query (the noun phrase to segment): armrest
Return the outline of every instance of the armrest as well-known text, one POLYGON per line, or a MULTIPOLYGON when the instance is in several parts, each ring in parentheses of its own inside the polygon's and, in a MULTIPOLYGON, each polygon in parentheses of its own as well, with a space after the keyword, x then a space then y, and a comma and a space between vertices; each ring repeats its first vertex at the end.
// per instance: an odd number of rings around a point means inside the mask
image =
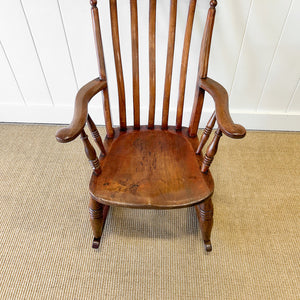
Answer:
POLYGON ((237 139, 245 137, 246 132, 245 128, 241 125, 235 124, 233 122, 230 115, 228 105, 228 96, 227 92, 224 87, 215 81, 209 78, 199 79, 199 87, 208 92, 213 98, 215 102, 216 114, 216 118, 219 126, 222 132, 229 137, 237 139))
POLYGON ((87 107, 89 102, 92 98, 96 94, 107 87, 106 81, 96 78, 85 85, 79 90, 76 96, 75 104, 74 113, 72 121, 69 126, 61 129, 57 131, 56 136, 57 141, 62 143, 66 143, 71 141, 75 139, 81 132, 85 125, 88 113, 87 107))

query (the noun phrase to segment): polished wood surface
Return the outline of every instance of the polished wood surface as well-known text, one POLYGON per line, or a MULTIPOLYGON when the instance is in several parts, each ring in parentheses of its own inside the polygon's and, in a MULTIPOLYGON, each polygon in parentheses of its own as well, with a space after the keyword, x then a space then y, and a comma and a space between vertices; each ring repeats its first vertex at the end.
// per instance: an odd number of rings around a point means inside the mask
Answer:
POLYGON ((190 2, 187 20, 187 22, 184 39, 184 44, 181 63, 180 78, 178 97, 177 107, 176 126, 176 130, 180 130, 182 126, 183 109, 184 103, 184 98, 186 83, 187 69, 188 65, 188 61, 190 46, 192 31, 193 24, 197 0, 191 0, 190 2))
POLYGON ((200 139, 199 145, 197 149, 196 154, 200 154, 202 150, 209 138, 216 121, 216 116, 215 112, 214 112, 208 122, 204 130, 200 139))
POLYGON ((117 10, 117 0, 110 0, 111 27, 113 47, 114 53, 115 64, 117 80, 118 89, 119 103, 119 110, 120 128, 125 131, 127 126, 126 119, 126 113, 125 94, 125 90, 123 73, 121 55, 119 35, 119 30, 117 10))
POLYGON ((149 5, 149 109, 148 128, 153 130, 154 126, 155 113, 156 91, 156 0, 150 0, 149 5))
POLYGON ((134 123, 134 127, 135 129, 139 129, 140 125, 140 104, 139 81, 139 66, 138 33, 138 21, 137 4, 137 0, 130 0, 131 21, 132 51, 132 67, 133 95, 133 99, 134 123))
POLYGON ((170 9, 170 17, 169 28, 168 41, 167 58, 165 76, 164 94, 163 98, 163 102, 162 125, 162 129, 167 129, 168 127, 169 108, 170 98, 171 82, 172 78, 173 60, 174 56, 175 38, 176 23, 177 7, 177 0, 171 0, 170 9))
POLYGON ((82 130, 81 133, 81 138, 83 142, 86 155, 93 170, 93 173, 97 176, 99 176, 101 173, 101 169, 98 157, 97 158, 96 152, 94 148, 89 141, 88 137, 84 130, 82 130))
POLYGON ((76 97, 73 120, 69 126, 58 131, 56 135, 57 140, 63 143, 71 141, 80 135, 83 142, 86 155, 93 169, 90 185, 91 199, 89 203, 90 220, 94 236, 93 248, 98 248, 109 206, 119 206, 135 208, 166 209, 194 206, 197 213, 206 251, 212 251, 210 237, 213 221, 212 197, 214 189, 214 183, 209 168, 217 152, 221 136, 224 134, 232 138, 243 138, 246 133, 245 128, 232 122, 228 107, 228 95, 222 85, 207 77, 208 67, 217 1, 211 0, 201 45, 194 102, 188 128, 182 126, 182 122, 189 53, 197 0, 190 0, 182 52, 176 118, 176 126, 169 126, 170 96, 175 45, 177 8, 177 0, 170 0, 169 26, 161 124, 155 124, 156 96, 156 29, 156 10, 157 0, 149 0, 149 112, 147 125, 140 124, 140 102, 138 5, 138 0, 127 0, 130 4, 130 34, 132 58, 132 98, 134 122, 128 126, 126 116, 125 87, 122 65, 118 18, 117 0, 109 0, 111 25, 111 34, 117 85, 109 88, 118 89, 120 127, 112 128, 107 82, 99 16, 96 0, 90 0, 92 19, 99 73, 99 77, 93 80, 80 89, 76 97), (88 112, 88 103, 100 90, 103 97, 103 110, 106 128, 106 138, 102 140, 96 127, 88 112), (208 122, 199 141, 197 134, 206 91, 211 95, 215 103, 215 110, 208 122), (101 151, 99 157, 84 130, 85 123, 89 126, 93 139, 101 151), (219 126, 205 152, 204 148, 215 125, 219 126))
POLYGON ((91 132, 93 138, 96 143, 101 151, 102 155, 106 155, 106 151, 102 141, 102 139, 99 133, 98 129, 97 129, 95 124, 90 116, 91 115, 88 115, 87 122, 87 124, 91 132))
POLYGON ((221 137, 222 137, 222 131, 218 128, 215 132, 214 138, 213 139, 207 149, 205 156, 204 156, 201 168, 201 172, 205 173, 206 172, 207 172, 216 154, 218 149, 218 145, 221 137))
MULTIPOLYGON (((198 71, 197 77, 199 81, 200 78, 206 78, 208 70, 208 65, 210 52, 212 35, 213 31, 215 16, 215 8, 217 4, 217 1, 210 1, 210 7, 208 11, 206 23, 203 34, 200 53, 198 71)), ((196 89, 194 98, 194 102, 191 116, 190 120, 189 131, 189 135, 193 137, 197 135, 197 131, 198 129, 202 111, 204 99, 204 95, 205 93, 204 89, 199 88, 199 85, 196 85, 196 89)))
POLYGON ((75 139, 80 134, 84 127, 87 119, 88 113, 88 104, 91 99, 100 91, 106 89, 107 85, 106 81, 100 80, 98 77, 81 88, 78 92, 76 97, 75 104, 73 119, 69 126, 65 128, 58 130, 56 134, 56 138, 59 142, 64 143, 69 142, 75 139))
POLYGON ((237 139, 245 137, 246 132, 245 128, 242 126, 234 123, 231 118, 229 111, 228 104, 228 96, 227 92, 224 87, 215 81, 209 78, 199 79, 199 87, 208 92, 213 98, 215 102, 216 116, 218 124, 223 133, 228 136, 232 138, 237 138, 237 139))
POLYGON ((93 243, 92 244, 92 248, 93 248, 97 249, 99 246, 102 233, 105 223, 107 215, 109 208, 109 206, 105 206, 91 198, 90 200, 88 210, 89 208, 90 221, 94 237, 93 243))
MULTIPOLYGON (((103 49, 101 33, 100 26, 98 9, 96 5, 97 5, 97 1, 91 1, 91 12, 93 27, 94 36, 96 52, 97 56, 99 73, 99 78, 106 81, 106 69, 105 65, 103 49)), ((106 87, 102 92, 103 102, 103 108, 105 120, 107 134, 109 137, 113 137, 114 132, 113 131, 111 117, 109 98, 108 91, 106 87)))
POLYGON ((213 224, 213 206, 211 198, 208 199, 195 206, 196 211, 199 222, 200 227, 205 246, 206 251, 208 252, 212 251, 212 245, 210 240, 211 232, 213 224))
POLYGON ((93 198, 103 204, 110 205, 114 205, 138 208, 176 208, 194 205, 206 199, 212 195, 213 191, 213 181, 211 175, 201 173, 195 151, 189 140, 184 134, 174 131, 163 131, 159 129, 150 130, 142 128, 141 130, 137 131, 132 130, 118 137, 113 143, 107 155, 103 160, 101 165, 103 170, 99 178, 93 176, 91 181, 90 192, 93 198))

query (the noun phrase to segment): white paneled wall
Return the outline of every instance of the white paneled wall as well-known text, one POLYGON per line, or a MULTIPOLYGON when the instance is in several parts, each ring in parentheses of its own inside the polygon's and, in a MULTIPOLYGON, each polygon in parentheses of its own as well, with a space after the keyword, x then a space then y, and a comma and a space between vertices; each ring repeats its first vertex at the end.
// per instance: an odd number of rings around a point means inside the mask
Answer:
MULTIPOLYGON (((0 122, 69 123, 72 118, 74 98, 79 87, 98 76, 91 23, 89 0, 49 0, 45 1, 27 0, 0 0, 0 122)), ((209 76, 224 85, 230 95, 230 109, 234 120, 244 125, 247 129, 300 130, 300 0, 220 0, 217 11, 209 70, 209 76)), ((187 125, 192 106, 202 32, 210 0, 198 0, 191 45, 185 102, 184 125, 187 125)), ((166 59, 169 11, 169 0, 157 0, 157 107, 156 122, 160 123, 166 59)), ((149 0, 138 0, 139 16, 141 117, 142 123, 147 123, 149 86, 148 81, 148 30, 149 0)), ((129 0, 118 0, 121 41, 122 55, 126 91, 128 122, 132 122, 132 85, 130 27, 129 0)), ((100 13, 109 89, 114 124, 118 125, 118 100, 112 48, 108 0, 98 0, 100 13)), ((189 0, 179 0, 178 5, 175 52, 171 94, 170 122, 174 125, 182 47, 189 0)), ((103 124, 103 115, 98 95, 91 104, 91 112, 97 123, 103 124)), ((203 126, 209 113, 213 108, 213 101, 208 95, 205 102, 203 126)))

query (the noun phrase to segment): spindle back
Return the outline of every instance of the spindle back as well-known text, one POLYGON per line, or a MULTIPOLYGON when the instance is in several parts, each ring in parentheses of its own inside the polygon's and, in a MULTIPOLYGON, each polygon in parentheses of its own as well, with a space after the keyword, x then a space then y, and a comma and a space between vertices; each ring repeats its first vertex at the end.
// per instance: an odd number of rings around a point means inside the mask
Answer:
MULTIPOLYGON (((120 129, 124 131, 127 129, 126 102, 132 100, 125 97, 125 87, 121 54, 120 37, 119 30, 117 0, 101 0, 109 2, 112 39, 118 93, 119 107, 119 115, 120 129)), ((140 90, 139 39, 138 16, 138 0, 121 0, 130 2, 131 41, 132 61, 133 121, 133 125, 135 129, 140 129, 140 90)), ((169 25, 167 47, 167 55, 164 84, 162 115, 160 125, 163 130, 168 128, 170 104, 170 97, 174 56, 177 9, 177 0, 170 0, 169 25)), ((157 82, 156 69, 156 10, 157 0, 149 0, 149 103, 148 128, 153 130, 155 123, 156 99, 156 86, 157 82)), ((192 31, 197 0, 190 0, 185 30, 182 55, 181 57, 180 80, 178 88, 178 95, 176 119, 176 129, 181 131, 182 123, 188 63, 192 31)), ((202 40, 197 79, 206 78, 207 74, 211 40, 215 15, 216 0, 211 0, 206 23, 202 40)), ((106 80, 106 73, 98 10, 97 5, 97 0, 91 0, 93 25, 96 49, 98 59, 99 73, 100 78, 106 80)), ((194 103, 189 125, 189 136, 196 136, 202 111, 204 95, 204 91, 196 84, 194 103)), ((108 89, 104 89, 103 94, 104 111, 107 134, 108 137, 112 137, 113 133, 109 101, 108 89)))

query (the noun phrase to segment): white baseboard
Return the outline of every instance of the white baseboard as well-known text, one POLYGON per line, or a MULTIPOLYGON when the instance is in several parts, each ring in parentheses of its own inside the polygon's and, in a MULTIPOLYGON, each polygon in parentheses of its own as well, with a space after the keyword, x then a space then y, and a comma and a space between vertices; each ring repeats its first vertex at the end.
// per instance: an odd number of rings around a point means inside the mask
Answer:
MULTIPOLYGON (((56 106, 40 105, 30 106, 16 105, 0 104, 0 122, 34 123, 55 124, 68 124, 72 120, 73 112, 73 106, 56 106)), ((231 115, 234 122, 241 124, 248 130, 267 130, 290 131, 300 131, 300 112, 290 113, 264 112, 231 111, 231 115)), ((104 125, 103 114, 100 107, 91 106, 90 109, 94 121, 99 125, 104 125)), ((200 126, 202 129, 204 127, 211 113, 204 111, 202 115, 200 126)), ((147 124, 147 111, 142 109, 141 123, 147 124)), ((170 124, 174 124, 175 120, 175 115, 174 111, 170 111, 170 124)), ((128 113, 129 118, 128 120, 128 124, 132 124, 132 113, 128 113)), ((185 112, 184 119, 187 120, 191 112, 185 112)), ((114 115, 114 120, 117 121, 118 117, 116 112, 114 115)), ((156 115, 161 116, 161 112, 159 110, 156 115)), ((115 111, 113 107, 111 111, 115 111)), ((116 121, 114 124, 118 125, 116 121)))

